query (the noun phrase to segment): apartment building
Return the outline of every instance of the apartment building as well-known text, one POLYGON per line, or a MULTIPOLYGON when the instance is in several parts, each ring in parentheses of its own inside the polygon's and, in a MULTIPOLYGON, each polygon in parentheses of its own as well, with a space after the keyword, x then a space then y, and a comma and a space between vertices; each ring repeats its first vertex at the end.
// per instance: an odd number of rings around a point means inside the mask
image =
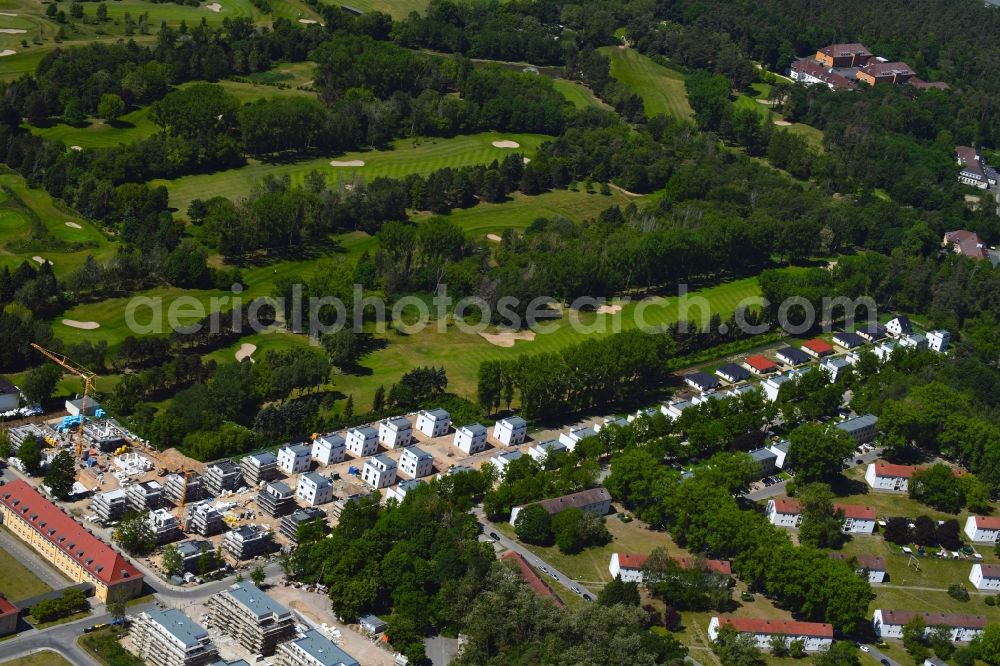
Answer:
POLYGON ((360 666, 359 662, 317 631, 312 628, 296 639, 280 645, 276 656, 276 662, 281 666, 360 666))
POLYGON ((208 467, 203 476, 203 486, 208 494, 215 497, 220 496, 223 492, 236 490, 242 483, 242 470, 229 459, 214 463, 208 467))
POLYGON ((206 666, 217 661, 219 657, 217 649, 206 630, 194 622, 178 609, 144 611, 136 618, 130 634, 134 650, 144 663, 156 666, 206 666))
POLYGON ((295 635, 295 622, 290 611, 273 600, 251 582, 244 581, 236 584, 214 596, 208 601, 210 624, 231 636, 242 646, 252 653, 267 656, 274 654, 277 645, 295 635))
POLYGON ((200 502, 189 506, 185 514, 185 520, 184 531, 196 533, 202 536, 209 536, 220 533, 225 529, 225 523, 222 514, 208 502, 200 502))
POLYGON ((91 510, 100 522, 106 524, 120 520, 124 515, 127 508, 127 500, 125 491, 121 489, 114 490, 95 495, 90 504, 91 510))
POLYGON ((256 487, 262 482, 271 481, 279 476, 278 463, 277 457, 272 452, 263 452, 245 456, 240 462, 240 466, 245 483, 249 486, 256 487))
POLYGON ((306 507, 295 511, 282 519, 279 525, 279 533, 287 539, 293 544, 297 543, 298 533, 300 525, 319 520, 323 520, 324 524, 328 523, 326 514, 323 510, 316 507, 306 507))
POLYGON ((223 540, 223 550, 236 560, 240 561, 252 558, 265 553, 270 550, 273 543, 270 533, 265 529, 252 527, 248 525, 244 525, 227 533, 223 540))

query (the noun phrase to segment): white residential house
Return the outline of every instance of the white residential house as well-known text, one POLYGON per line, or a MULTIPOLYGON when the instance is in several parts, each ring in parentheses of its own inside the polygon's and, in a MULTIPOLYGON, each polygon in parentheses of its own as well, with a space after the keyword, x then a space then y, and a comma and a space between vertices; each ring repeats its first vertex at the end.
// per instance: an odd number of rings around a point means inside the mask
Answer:
POLYGON ((626 427, 631 421, 626 417, 605 417, 603 421, 594 425, 593 430, 598 433, 605 428, 611 426, 626 427))
POLYGON ((20 404, 20 392, 15 385, 12 384, 4 378, 0 378, 0 412, 5 412, 14 410, 18 408, 20 404))
POLYGON ((488 431, 486 427, 478 423, 473 423, 462 427, 456 430, 453 441, 454 445, 466 454, 469 455, 484 451, 487 447, 487 439, 488 431))
POLYGON ((970 581, 977 590, 984 590, 995 591, 1000 590, 1000 565, 976 563, 972 566, 969 577, 970 581))
POLYGON ((333 486, 330 480, 315 472, 309 472, 299 477, 298 484, 296 490, 296 497, 303 501, 308 506, 315 506, 327 503, 333 501, 333 486))
POLYGON ((846 561, 852 561, 857 565, 856 572, 859 576, 864 576, 870 583, 877 584, 885 582, 886 572, 885 559, 879 556, 865 555, 859 555, 851 556, 844 553, 832 552, 828 554, 831 559, 846 561))
POLYGON ((498 473, 498 476, 502 479, 506 471, 508 465, 512 462, 520 458, 525 454, 518 450, 511 451, 500 453, 489 459, 488 463, 495 467, 498 473))
POLYGON ((776 498, 768 500, 765 513, 770 523, 776 526, 786 528, 798 528, 802 520, 801 505, 799 501, 791 498, 776 498))
POLYGON ((597 436, 597 433, 592 427, 580 427, 572 428, 567 432, 560 434, 558 441, 566 447, 569 451, 573 451, 578 442, 584 439, 597 436))
POLYGON ((397 463, 385 454, 381 454, 372 457, 365 461, 362 471, 362 480, 373 488, 378 489, 389 487, 396 482, 397 472, 397 463))
POLYGON ((396 418, 386 419, 379 423, 378 438, 379 442, 389 448, 399 448, 408 446, 413 442, 412 425, 408 419, 404 417, 394 417, 396 418))
POLYGON ((311 457, 312 447, 307 444, 298 444, 294 445, 287 445, 279 450, 277 456, 277 468, 288 474, 298 474, 309 470, 311 463, 311 457))
POLYGON ((943 353, 946 352, 950 344, 951 336, 950 332, 943 330, 934 330, 926 333, 926 338, 929 349, 939 353, 943 353))
POLYGON ((528 449, 528 455, 536 461, 542 464, 552 455, 567 451, 567 447, 561 442, 556 440, 548 440, 546 441, 537 443, 528 449))
POLYGON ((996 543, 1000 537, 1000 517, 991 517, 972 515, 967 520, 964 529, 965 533, 973 543, 996 543))
POLYGON ((876 522, 876 511, 873 507, 861 505, 841 504, 834 504, 834 510, 843 512, 844 518, 842 529, 843 533, 856 534, 873 534, 876 522))
POLYGON ((866 470, 865 479, 869 486, 876 490, 890 491, 903 493, 908 491, 909 480, 917 468, 912 466, 893 464, 877 461, 869 464, 866 470))
POLYGON ((395 485, 387 488, 385 496, 385 502, 394 499, 401 504, 409 491, 424 483, 421 479, 409 479, 400 481, 395 485))
POLYGON ((348 431, 346 441, 346 447, 349 452, 356 457, 365 457, 375 454, 378 449, 378 432, 373 426, 366 426, 358 428, 353 428, 348 431))
POLYGON ((763 381, 761 385, 763 389, 765 397, 768 401, 773 402, 777 400, 781 386, 790 380, 789 376, 781 375, 777 375, 775 376, 769 377, 763 381))
POLYGON ((758 649, 770 649, 773 637, 777 635, 785 638, 786 646, 794 641, 801 640, 806 651, 815 652, 828 650, 833 641, 833 628, 831 624, 820 623, 749 618, 728 618, 712 617, 709 624, 708 633, 709 639, 715 641, 722 627, 731 626, 738 634, 747 634, 755 637, 758 649))
POLYGON ((614 552, 611 557, 609 565, 609 571, 613 579, 620 577, 623 582, 632 582, 641 583, 643 578, 642 573, 642 568, 647 560, 647 556, 633 553, 624 553, 614 552))
POLYGON ((783 469, 790 445, 789 440, 783 440, 779 442, 771 445, 767 448, 775 455, 775 466, 779 469, 783 469))
POLYGON ((507 446, 519 445, 525 441, 527 434, 527 422, 522 418, 518 416, 511 416, 495 422, 493 433, 494 439, 507 446))
POLYGON ((894 337, 911 334, 913 331, 912 325, 907 316, 899 316, 889 321, 885 327, 887 333, 894 337))
POLYGON ((987 623, 987 618, 981 615, 951 614, 932 612, 894 611, 890 610, 876 609, 873 614, 872 624, 875 634, 882 639, 889 638, 902 638, 904 624, 917 616, 923 616, 928 632, 935 626, 942 625, 950 629, 950 639, 954 642, 969 642, 982 633, 987 623))
POLYGON ((416 446, 412 446, 403 450, 400 458, 399 469, 408 475, 412 478, 418 478, 430 475, 434 472, 433 461, 433 456, 416 446))
POLYGON ((439 437, 447 434, 451 424, 450 413, 443 409, 438 408, 430 410, 421 410, 418 414, 416 422, 416 429, 420 432, 428 437, 439 437))
POLYGON ((847 419, 837 424, 837 428, 851 435, 857 445, 868 443, 874 440, 877 434, 877 428, 878 418, 871 414, 866 414, 847 419))
POLYGON ((928 343, 926 336, 919 334, 908 334, 899 338, 899 345, 904 348, 922 349, 927 347, 928 343))
POLYGON ((321 435, 314 439, 311 448, 311 457, 321 465, 328 465, 343 462, 345 458, 347 448, 345 438, 339 434, 335 433, 321 435))
POLYGON ((660 410, 665 416, 673 421, 677 420, 685 410, 695 405, 690 400, 676 400, 661 406, 660 410))
POLYGON ((819 367, 828 374, 831 382, 835 382, 845 373, 850 370, 851 365, 845 357, 830 357, 823 360, 819 367))
POLYGON ((880 363, 884 363, 888 361, 897 348, 897 344, 893 341, 887 340, 876 345, 872 350, 875 355, 878 359, 880 363))

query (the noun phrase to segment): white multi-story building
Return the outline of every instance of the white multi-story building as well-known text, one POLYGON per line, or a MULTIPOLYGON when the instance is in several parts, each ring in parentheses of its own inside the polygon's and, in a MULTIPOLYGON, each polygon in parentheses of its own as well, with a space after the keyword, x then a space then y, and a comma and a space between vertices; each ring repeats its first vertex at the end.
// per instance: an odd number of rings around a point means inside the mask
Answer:
POLYGON ((344 461, 346 454, 347 447, 345 438, 337 433, 329 433, 331 434, 320 435, 313 440, 311 448, 311 457, 321 465, 327 465, 339 463, 344 461))
POLYGON ((562 442, 555 440, 547 440, 536 444, 528 448, 528 455, 536 461, 542 464, 550 457, 559 453, 567 451, 567 447, 562 442))
POLYGON ((487 464, 491 464, 498 471, 498 476, 502 479, 509 464, 514 461, 521 458, 524 454, 518 450, 511 451, 505 452, 496 455, 490 458, 487 464))
POLYGON ((443 409, 438 408, 430 410, 422 410, 418 413, 416 423, 416 429, 420 432, 428 437, 439 437, 447 434, 450 427, 451 421, 449 412, 443 409))
POLYGON ((277 458, 277 464, 278 468, 287 474, 298 474, 309 470, 311 463, 311 446, 307 444, 297 444, 284 446, 278 451, 277 458))
POLYGON ((986 590, 995 591, 1000 590, 1000 565, 976 563, 972 566, 969 577, 970 581, 977 590, 986 590))
POLYGON ((833 641, 833 628, 831 624, 807 622, 757 619, 753 618, 729 618, 711 617, 708 629, 708 637, 713 641, 717 639, 720 629, 728 625, 740 634, 748 634, 755 637, 758 649, 771 649, 773 636, 782 636, 785 640, 786 646, 795 641, 803 641, 805 651, 812 652, 828 650, 833 641))
POLYGON ((399 469, 412 478, 420 478, 432 474, 434 470, 433 463, 433 456, 416 446, 412 446, 405 449, 400 456, 399 469))
POLYGON ((487 446, 487 439, 488 431, 486 427, 478 423, 474 423, 462 427, 456 430, 453 442, 455 446, 468 455, 474 454, 486 450, 487 446))
POLYGON ((408 419, 404 417, 389 418, 379 422, 378 439, 380 443, 389 448, 399 448, 408 446, 413 442, 412 425, 408 419))
POLYGON ((409 492, 424 482, 419 479, 400 480, 397 484, 386 489, 385 502, 394 499, 399 502, 402 503, 408 493, 409 492))
POLYGON ((943 330, 934 330, 926 333, 926 339, 929 349, 939 353, 943 353, 946 352, 950 344, 951 336, 950 332, 943 330))
POLYGON ((691 400, 675 400, 661 406, 660 410, 662 414, 673 421, 676 421, 686 409, 687 409, 695 405, 691 400))
POLYGON ((781 497, 768 500, 765 513, 769 521, 775 526, 787 528, 796 528, 800 525, 802 517, 801 510, 801 505, 799 501, 791 498, 779 498, 781 497))
POLYGON ((975 543, 996 543, 1000 538, 1000 517, 993 517, 973 515, 968 518, 964 527, 964 531, 971 541, 975 543))
POLYGON ((498 441, 506 446, 510 446, 522 444, 525 440, 527 435, 527 422, 522 418, 518 416, 511 416, 495 422, 493 433, 493 437, 498 441))
POLYGON ((384 488, 394 484, 397 476, 397 463, 393 460, 384 454, 380 454, 368 459, 364 464, 362 472, 362 480, 373 488, 378 489, 384 488))
POLYGON ((314 506, 327 503, 333 501, 333 486, 330 480, 315 472, 310 472, 302 475, 299 479, 295 495, 309 506, 314 506))
POLYGON ((933 627, 941 625, 947 627, 950 631, 950 639, 954 642, 969 642, 982 633, 987 623, 987 617, 980 615, 950 614, 931 612, 894 611, 890 610, 876 609, 873 614, 872 622, 875 634, 882 639, 889 638, 902 638, 904 625, 919 615, 925 620, 926 631, 930 631, 933 627))
POLYGON ((584 426, 582 427, 571 428, 568 432, 560 433, 558 441, 562 444, 570 451, 574 450, 577 443, 587 438, 596 437, 598 433, 591 427, 584 426))
POLYGON ((912 325, 907 316, 901 315, 889 321, 885 327, 887 333, 892 336, 895 337, 912 334, 913 330, 912 325))
POLYGON ((378 430, 370 426, 366 426, 358 428, 353 428, 348 431, 346 441, 346 447, 349 452, 356 457, 365 457, 375 454, 379 446, 378 430))
POLYGON ((282 666, 360 666, 359 662, 315 629, 310 629, 297 638, 279 645, 277 656, 277 661, 282 666))
POLYGON ((917 469, 915 466, 893 464, 877 461, 869 464, 866 470, 865 479, 869 486, 876 490, 899 492, 907 492, 909 480, 917 469))

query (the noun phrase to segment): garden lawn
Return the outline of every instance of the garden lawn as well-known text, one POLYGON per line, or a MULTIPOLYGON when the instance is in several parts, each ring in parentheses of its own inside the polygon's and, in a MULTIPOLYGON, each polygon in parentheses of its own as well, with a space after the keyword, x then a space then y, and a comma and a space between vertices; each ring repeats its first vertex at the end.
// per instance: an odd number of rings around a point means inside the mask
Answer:
POLYGON ((40 256, 52 262, 55 273, 60 277, 80 267, 89 253, 99 260, 107 259, 114 255, 116 244, 106 238, 101 231, 85 220, 74 215, 42 189, 29 189, 23 179, 14 173, 0 174, 0 186, 8 187, 13 192, 13 196, 0 189, 0 264, 13 268, 25 261, 37 266, 31 257, 40 256), (56 242, 83 243, 87 246, 75 251, 69 246, 54 249, 50 241, 45 240, 31 241, 33 218, 40 223, 56 242), (79 225, 79 229, 67 226, 67 222, 79 225))
POLYGON ((587 87, 577 82, 564 79, 553 79, 553 86, 559 92, 577 108, 581 109, 592 108, 609 109, 610 107, 601 100, 587 87))
POLYGON ((48 592, 52 589, 16 558, 5 550, 0 547, 0 570, 3 574, 0 578, 0 593, 6 598, 14 602, 48 592))
POLYGON ((0 666, 71 666, 69 662, 57 653, 49 650, 43 650, 30 655, 1 663, 0 666))
POLYGON ((661 113, 680 118, 689 118, 694 115, 687 99, 683 74, 677 71, 658 64, 649 58, 630 48, 607 46, 600 49, 601 53, 610 59, 611 75, 643 98, 645 111, 648 116, 653 116, 661 113))
POLYGON ((266 176, 290 176, 293 185, 301 184, 308 173, 317 170, 325 175, 330 183, 351 182, 359 178, 370 180, 380 176, 401 178, 413 173, 425 175, 438 169, 487 164, 516 152, 531 157, 541 143, 549 138, 543 135, 488 132, 451 138, 433 138, 403 139, 394 142, 391 150, 365 151, 294 161, 266 161, 252 160, 244 167, 209 174, 188 176, 172 180, 152 180, 150 186, 166 185, 170 194, 170 205, 183 214, 192 200, 222 196, 236 200, 249 194, 254 184, 266 176), (521 144, 519 149, 503 149, 492 146, 492 142, 505 139, 513 140, 521 144), (329 165, 332 160, 347 162, 358 160, 366 162, 363 167, 336 167, 329 165))

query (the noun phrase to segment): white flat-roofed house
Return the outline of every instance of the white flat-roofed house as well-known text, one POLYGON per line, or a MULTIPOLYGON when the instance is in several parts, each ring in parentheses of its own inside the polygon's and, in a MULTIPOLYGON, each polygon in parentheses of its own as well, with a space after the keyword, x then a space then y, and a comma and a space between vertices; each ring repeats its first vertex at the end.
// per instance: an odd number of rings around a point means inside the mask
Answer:
POLYGON ((295 445, 287 445, 279 450, 277 456, 277 468, 288 474, 298 474, 309 470, 311 463, 311 457, 312 447, 307 444, 299 444, 295 445))
POLYGON ((584 426, 580 427, 572 428, 567 432, 560 434, 558 441, 562 444, 570 451, 574 450, 578 442, 591 437, 596 437, 598 433, 593 428, 584 426))
POLYGON ((761 385, 766 399, 771 402, 775 402, 778 398, 781 386, 791 380, 789 377, 784 375, 777 375, 775 376, 769 377, 763 381, 761 385))
POLYGON ((412 478, 419 478, 427 476, 433 473, 434 469, 433 464, 434 460, 432 455, 415 446, 411 446, 403 450, 399 463, 399 469, 412 478))
POLYGON ((972 515, 967 520, 964 529, 965 533, 973 543, 996 543, 1000 538, 1000 517, 995 517, 972 515))
POLYGON ((542 464, 551 456, 568 450, 564 444, 557 440, 548 440, 531 445, 528 450, 528 455, 534 460, 542 464))
POLYGON ((835 382, 844 374, 851 369, 851 363, 844 357, 831 357, 823 360, 819 367, 828 374, 831 382, 835 382))
POLYGON ((447 434, 451 424, 450 413, 443 409, 438 408, 430 410, 422 410, 418 413, 416 423, 416 429, 420 432, 428 437, 439 437, 447 434))
POLYGON ((968 642, 981 635, 987 624, 987 617, 980 615, 950 614, 935 612, 899 611, 876 609, 873 614, 872 624, 875 634, 882 639, 889 638, 902 639, 904 625, 911 620, 918 616, 924 617, 927 632, 936 626, 946 626, 950 632, 950 639, 954 642, 968 642))
POLYGON ((625 427, 631 422, 627 417, 607 417, 602 420, 604 421, 594 424, 593 430, 598 433, 605 428, 610 426, 625 427))
POLYGON ((1000 590, 1000 565, 977 563, 972 566, 969 577, 970 581, 977 590, 986 590, 995 591, 1000 590))
POLYGON ((759 649, 770 649, 774 635, 785 639, 786 646, 795 641, 802 641, 805 650, 809 652, 826 651, 833 642, 833 625, 820 623, 746 618, 712 617, 709 624, 708 633, 710 640, 716 640, 721 629, 726 626, 732 627, 737 633, 753 636, 759 649))
POLYGON ((775 455, 775 466, 779 469, 783 469, 790 445, 789 440, 783 440, 779 442, 771 445, 767 448, 775 455))
POLYGON ((798 528, 802 520, 801 505, 799 501, 792 498, 779 498, 781 497, 768 500, 765 513, 769 521, 772 524, 778 527, 789 528, 798 528))
POLYGON ((478 423, 473 423, 462 427, 456 430, 453 442, 455 446, 468 455, 474 454, 484 451, 487 447, 487 441, 488 429, 484 426, 478 423))
POLYGON ((899 345, 904 348, 921 349, 928 347, 928 342, 926 336, 922 334, 907 334, 909 335, 904 335, 899 338, 899 345))
POLYGON ((309 506, 314 506, 327 503, 333 501, 333 485, 328 479, 315 472, 310 472, 302 475, 299 479, 295 495, 309 506))
POLYGON ((319 436, 312 442, 311 451, 311 457, 322 465, 328 465, 343 462, 345 458, 347 447, 345 438, 336 432, 319 436))
POLYGON ((502 479, 506 471, 508 465, 512 462, 521 458, 524 454, 518 450, 509 451, 500 453, 492 457, 488 460, 488 464, 494 466, 498 473, 498 476, 502 479))
POLYGON ((493 436, 496 440, 505 445, 510 446, 522 444, 525 440, 527 436, 527 422, 522 418, 518 416, 511 416, 495 422, 493 436))
POLYGON ((401 503, 409 492, 424 482, 419 479, 400 480, 397 484, 386 489, 385 501, 393 499, 401 503))
POLYGON ((412 425, 408 419, 404 417, 389 418, 379 422, 378 439, 380 443, 389 448, 399 448, 408 446, 413 442, 412 425))
POLYGON ((348 431, 346 441, 346 448, 356 457, 365 457, 375 454, 378 449, 379 442, 378 435, 378 430, 370 426, 365 426, 358 428, 353 428, 348 431))
POLYGON ((373 488, 378 489, 385 488, 392 485, 396 482, 397 472, 397 463, 383 453, 372 457, 365 461, 362 471, 362 480, 373 488))
POLYGON ((893 340, 886 340, 873 347, 872 351, 878 359, 880 363, 884 363, 888 361, 897 348, 898 346, 893 340))
POLYGON ((950 332, 943 330, 934 330, 927 333, 926 337, 928 348, 936 352, 941 353, 946 352, 950 344, 951 336, 950 332))
POLYGON ((660 410, 662 414, 673 421, 677 420, 686 409, 694 406, 694 403, 688 400, 676 400, 661 406, 660 410))

